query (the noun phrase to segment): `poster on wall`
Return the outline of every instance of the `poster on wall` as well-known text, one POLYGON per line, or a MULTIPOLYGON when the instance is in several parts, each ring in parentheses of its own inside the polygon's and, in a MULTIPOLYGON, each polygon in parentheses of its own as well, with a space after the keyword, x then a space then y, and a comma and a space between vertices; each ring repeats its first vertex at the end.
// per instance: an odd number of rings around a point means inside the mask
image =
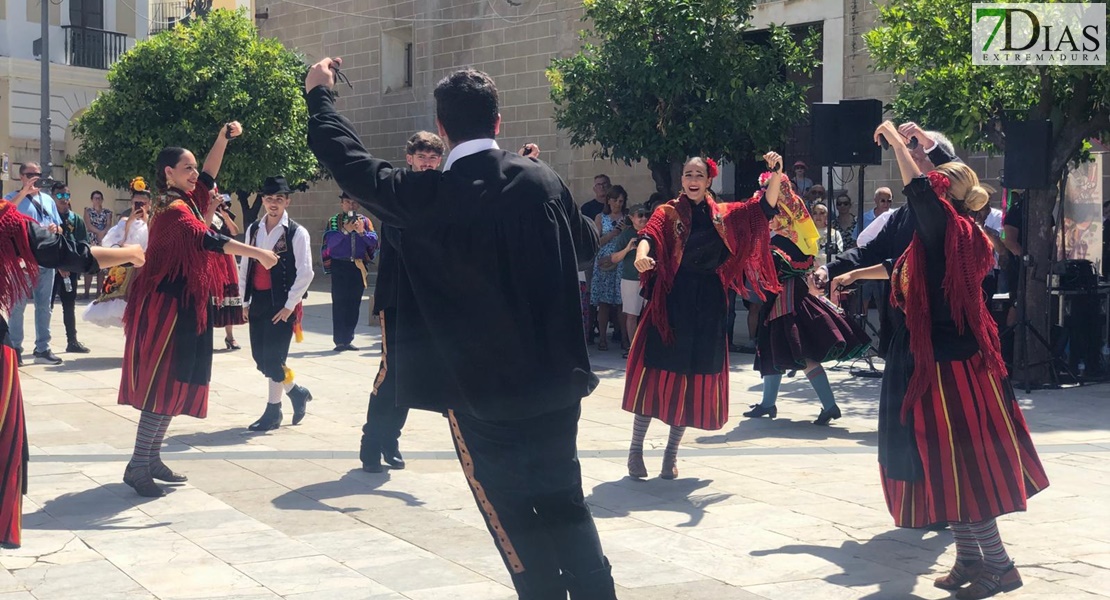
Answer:
POLYGON ((1094 153, 1090 162, 1082 163, 1076 168, 1070 169, 1067 176, 1063 206, 1063 227, 1058 229, 1057 242, 1058 259, 1089 260, 1100 272, 1103 259, 1103 169, 1104 153, 1094 153))

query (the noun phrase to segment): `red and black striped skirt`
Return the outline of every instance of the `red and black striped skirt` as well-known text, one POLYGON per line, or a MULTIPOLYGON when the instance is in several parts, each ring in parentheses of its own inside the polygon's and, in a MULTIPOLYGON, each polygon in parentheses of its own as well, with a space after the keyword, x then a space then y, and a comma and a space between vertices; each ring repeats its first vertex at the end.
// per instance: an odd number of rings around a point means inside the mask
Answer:
POLYGON ((21 544, 22 510, 23 495, 26 490, 27 448, 24 410, 17 366, 17 356, 13 348, 0 344, 0 453, 0 476, 0 544, 4 547, 17 547, 21 544))
POLYGON ((936 371, 929 393, 912 408, 915 443, 923 465, 924 477, 914 481, 893 480, 880 468, 886 502, 897 526, 914 528, 942 522, 980 522, 1008 513, 1025 510, 1027 498, 1044 489, 1049 483, 1008 379, 1000 380, 990 373, 982 356, 978 354, 967 360, 933 363, 936 371))
POLYGON ((664 343, 656 327, 646 321, 639 327, 633 339, 628 358, 623 409, 636 414, 657 418, 671 426, 690 426, 705 430, 718 430, 728 421, 729 395, 729 378, 727 344, 725 333, 727 301, 722 283, 716 273, 700 274, 679 270, 671 293, 665 298, 652 298, 652 302, 666 301, 674 339, 672 343, 664 343))
POLYGON ((183 307, 175 294, 157 291, 146 298, 132 298, 128 302, 140 302, 133 314, 133 323, 128 323, 118 403, 157 414, 174 416, 184 414, 199 418, 206 417, 209 386, 211 375, 213 333, 211 311, 205 331, 197 333, 195 311, 190 307, 183 307))

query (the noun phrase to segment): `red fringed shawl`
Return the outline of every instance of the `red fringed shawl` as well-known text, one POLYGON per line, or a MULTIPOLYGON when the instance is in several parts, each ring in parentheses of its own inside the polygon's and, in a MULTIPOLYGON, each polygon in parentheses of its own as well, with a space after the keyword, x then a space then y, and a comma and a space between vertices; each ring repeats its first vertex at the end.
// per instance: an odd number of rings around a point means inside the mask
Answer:
MULTIPOLYGON (((982 281, 993 266, 993 253, 988 237, 969 216, 960 216, 947 200, 948 178, 935 171, 927 176, 946 214, 944 296, 957 329, 961 334, 970 327, 991 372, 1001 380, 1007 375, 1001 352, 998 330, 983 299, 982 281)), ((899 260, 896 270, 900 278, 895 286, 897 303, 904 309, 910 340, 910 348, 914 361, 914 369, 902 407, 901 414, 904 423, 914 406, 929 390, 933 377, 934 353, 932 339, 932 323, 927 286, 925 248, 916 233, 909 247, 899 260)))
POLYGON ((27 231, 27 224, 31 219, 19 212, 16 206, 8 201, 0 199, 0 311, 9 313, 13 305, 29 297, 38 276, 38 266, 32 251, 27 231))
MULTIPOLYGON (((762 196, 758 194, 747 202, 719 205, 707 197, 713 224, 731 255, 717 271, 725 288, 730 287, 742 294, 746 294, 745 286, 749 286, 764 300, 764 292, 777 293, 781 290, 770 251, 768 220, 759 204, 762 196)), ((666 298, 672 288, 690 232, 691 224, 690 202, 684 195, 658 207, 640 234, 651 241, 656 268, 641 274, 641 283, 649 300, 644 312, 645 321, 656 327, 665 343, 673 343, 674 337, 668 320, 666 298)))
MULTIPOLYGON (((196 311, 197 333, 207 328, 208 305, 213 297, 222 294, 218 281, 219 266, 217 262, 223 256, 203 249, 203 240, 209 229, 198 214, 205 210, 209 190, 199 182, 192 193, 182 196, 171 191, 171 196, 164 199, 169 204, 152 215, 149 224, 149 239, 144 267, 138 271, 130 285, 129 294, 130 298, 143 298, 153 293, 162 282, 183 278, 186 283, 181 300, 188 307, 196 311), (194 205, 193 198, 199 200, 194 205)), ((124 318, 126 334, 136 322, 134 314, 143 303, 128 302, 124 318)))

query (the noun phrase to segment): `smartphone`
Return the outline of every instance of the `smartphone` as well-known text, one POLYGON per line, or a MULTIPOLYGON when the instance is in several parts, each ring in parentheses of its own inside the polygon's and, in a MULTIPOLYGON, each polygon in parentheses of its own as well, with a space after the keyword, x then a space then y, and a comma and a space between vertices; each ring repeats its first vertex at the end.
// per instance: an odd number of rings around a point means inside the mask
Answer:
POLYGON ((41 189, 46 188, 51 188, 57 181, 53 179, 48 177, 45 178, 41 177, 35 182, 34 187, 41 189))

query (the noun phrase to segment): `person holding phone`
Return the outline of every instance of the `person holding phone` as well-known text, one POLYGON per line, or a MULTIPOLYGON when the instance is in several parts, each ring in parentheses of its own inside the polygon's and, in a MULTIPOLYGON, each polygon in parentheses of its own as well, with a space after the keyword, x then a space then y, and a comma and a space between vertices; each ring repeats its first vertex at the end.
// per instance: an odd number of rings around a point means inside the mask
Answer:
MULTIPOLYGON (((33 355, 35 364, 60 364, 64 361, 54 354, 50 347, 51 336, 50 325, 52 300, 55 274, 52 268, 41 267, 30 299, 24 298, 12 305, 9 320, 11 341, 16 352, 18 364, 23 365, 22 355, 24 336, 24 320, 25 310, 29 301, 34 302, 35 337, 33 355)), ((22 164, 19 169, 21 188, 8 194, 3 198, 16 206, 18 211, 34 220, 50 233, 60 233, 62 220, 54 201, 47 192, 42 192, 42 185, 52 183, 41 178, 42 172, 38 162, 29 161, 22 164)))
MULTIPOLYGON (((118 265, 107 271, 97 297, 85 310, 83 316, 83 320, 102 327, 123 327, 123 319, 127 301, 127 292, 130 280, 134 277, 137 267, 133 265, 118 265)), ((108 247, 117 247, 129 245, 137 245, 145 250, 148 244, 148 220, 151 198, 147 184, 143 177, 136 177, 130 182, 131 206, 128 216, 121 217, 120 221, 110 228, 101 240, 101 245, 108 247)))
MULTIPOLYGON (((369 265, 375 258, 379 245, 378 235, 368 217, 358 212, 358 203, 344 192, 339 195, 340 211, 329 219, 323 234, 321 256, 324 273, 331 275, 332 320, 334 352, 359 351, 353 344, 355 331, 359 318, 361 301, 366 288, 369 265)), ((378 284, 382 283, 382 269, 380 265, 378 284)))

